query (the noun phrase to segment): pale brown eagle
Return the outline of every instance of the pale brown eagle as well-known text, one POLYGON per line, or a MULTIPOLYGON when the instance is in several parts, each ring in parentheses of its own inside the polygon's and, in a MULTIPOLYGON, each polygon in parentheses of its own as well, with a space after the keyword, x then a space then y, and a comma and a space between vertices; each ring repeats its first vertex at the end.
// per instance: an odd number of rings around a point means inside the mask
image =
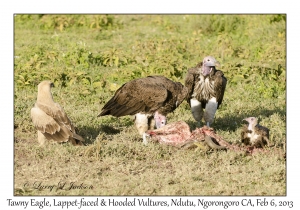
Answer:
POLYGON ((222 71, 216 69, 216 64, 218 63, 215 58, 211 56, 208 56, 203 59, 204 60, 193 68, 189 69, 185 81, 185 86, 188 88, 187 101, 190 105, 191 109, 194 119, 200 123, 203 116, 205 121, 205 122, 208 127, 213 123, 215 114, 222 102, 227 82, 227 80, 222 71))
POLYGON ((165 125, 167 121, 167 114, 175 110, 182 102, 186 97, 188 91, 186 87, 179 82, 175 82, 163 76, 147 76, 149 77, 135 79, 124 84, 116 91, 114 95, 104 106, 101 112, 98 116, 113 115, 111 116, 119 117, 127 115, 135 115, 135 124, 140 135, 143 135, 145 131, 149 130, 149 129, 159 128, 165 125))
POLYGON ((241 132, 241 141, 246 145, 255 146, 253 147, 261 148, 265 146, 265 145, 269 145, 269 129, 265 127, 258 124, 258 119, 254 117, 249 117, 244 119, 242 119, 249 123, 248 126, 244 126, 241 132))
POLYGON ((75 129, 72 123, 66 114, 63 109, 59 104, 54 102, 51 92, 51 88, 55 85, 50 81, 42 81, 38 86, 37 100, 34 106, 31 110, 31 117, 34 125, 38 131, 38 140, 40 145, 44 145, 48 141, 52 140, 59 143, 66 142, 70 142, 74 145, 81 145, 84 140, 80 135, 76 134, 75 129))

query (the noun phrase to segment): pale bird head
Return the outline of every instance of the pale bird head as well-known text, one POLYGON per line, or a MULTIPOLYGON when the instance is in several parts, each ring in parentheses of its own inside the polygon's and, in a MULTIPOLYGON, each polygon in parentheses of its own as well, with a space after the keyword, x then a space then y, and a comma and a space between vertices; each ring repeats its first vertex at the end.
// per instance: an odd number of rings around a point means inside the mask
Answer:
POLYGON ((167 120, 166 116, 163 115, 157 112, 155 112, 154 116, 155 124, 157 129, 164 126, 165 124, 166 126, 167 120))
POLYGON ((45 100, 45 96, 46 98, 48 97, 51 101, 52 99, 51 88, 55 86, 54 85, 53 82, 47 80, 45 81, 41 81, 43 82, 39 83, 38 88, 38 100, 45 100))
POLYGON ((248 122, 250 126, 251 125, 256 126, 258 121, 257 118, 253 117, 249 117, 244 119, 242 119, 248 122))
POLYGON ((208 56, 204 58, 202 64, 202 74, 205 76, 209 75, 216 65, 220 65, 219 64, 218 60, 217 62, 215 58, 211 56, 208 56))
POLYGON ((41 82, 40 82, 38 86, 39 90, 41 88, 50 88, 50 90, 53 86, 54 88, 54 83, 52 81, 46 80, 41 82))

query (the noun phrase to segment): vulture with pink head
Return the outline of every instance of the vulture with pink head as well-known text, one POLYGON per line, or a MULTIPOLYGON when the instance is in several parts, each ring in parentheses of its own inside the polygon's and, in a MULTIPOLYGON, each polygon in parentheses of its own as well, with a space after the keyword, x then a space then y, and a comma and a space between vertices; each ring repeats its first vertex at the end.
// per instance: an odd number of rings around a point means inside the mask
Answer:
POLYGON ((222 102, 227 82, 226 78, 221 70, 217 70, 215 67, 218 63, 215 58, 211 56, 207 56, 195 67, 188 70, 185 82, 185 86, 188 88, 187 101, 189 103, 194 119, 200 123, 203 117, 205 122, 208 127, 213 123, 216 111, 218 109, 222 102))
POLYGON ((143 135, 145 131, 150 129, 159 128, 165 125, 167 121, 167 114, 174 111, 182 102, 186 97, 188 91, 186 87, 179 82, 175 82, 162 76, 147 76, 149 77, 135 79, 124 84, 116 91, 114 95, 104 106, 98 116, 113 115, 111 116, 119 117, 127 115, 135 115, 135 124, 140 135, 143 135))

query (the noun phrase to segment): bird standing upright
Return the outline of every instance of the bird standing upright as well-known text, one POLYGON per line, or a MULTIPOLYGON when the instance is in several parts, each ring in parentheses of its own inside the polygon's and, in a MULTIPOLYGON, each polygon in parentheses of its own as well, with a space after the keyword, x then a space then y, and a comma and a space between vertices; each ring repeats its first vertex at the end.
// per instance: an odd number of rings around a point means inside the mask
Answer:
POLYGON ((189 69, 185 81, 185 86, 188 88, 187 101, 190 105, 191 109, 194 119, 200 123, 203 117, 204 117, 205 122, 208 127, 213 123, 216 111, 218 109, 222 102, 227 82, 227 80, 222 71, 216 69, 216 64, 218 63, 215 58, 211 56, 206 56, 196 67, 189 69), (205 112, 202 110, 205 109, 205 112))
POLYGON ((72 123, 66 114, 63 109, 59 104, 54 102, 51 92, 51 88, 55 85, 50 81, 42 81, 38 86, 37 100, 34 106, 31 110, 31 117, 34 125, 38 131, 38 140, 40 145, 44 145, 48 141, 52 140, 59 143, 64 142, 70 141, 74 145, 81 145, 84 140, 80 135, 76 134, 75 129, 72 123))
POLYGON ((269 129, 265 127, 258 124, 258 119, 254 117, 250 117, 243 119, 249 123, 248 126, 244 126, 244 127, 241 132, 241 141, 246 145, 255 146, 253 147, 261 148, 265 146, 265 145, 269 145, 269 129))

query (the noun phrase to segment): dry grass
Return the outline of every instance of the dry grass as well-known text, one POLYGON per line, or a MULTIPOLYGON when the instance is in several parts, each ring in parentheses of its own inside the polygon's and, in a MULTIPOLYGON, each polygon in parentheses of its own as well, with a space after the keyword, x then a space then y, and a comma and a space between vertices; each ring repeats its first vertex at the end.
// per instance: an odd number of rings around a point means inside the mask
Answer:
MULTIPOLYGON (((258 43, 259 37, 251 36, 263 22, 256 15, 248 29, 249 37, 245 38, 245 47, 249 43, 255 47, 246 49, 243 54, 227 52, 239 46, 242 39, 233 38, 216 41, 216 36, 226 35, 226 30, 219 34, 209 38, 220 47, 199 50, 199 46, 206 46, 206 36, 210 36, 197 30, 196 17, 188 16, 184 19, 176 16, 173 22, 170 16, 151 17, 147 16, 130 16, 122 18, 124 24, 122 29, 103 29, 99 31, 92 29, 74 29, 61 32, 54 29, 45 30, 33 29, 30 24, 16 24, 15 39, 15 52, 19 60, 15 60, 14 131, 14 195, 262 195, 286 195, 286 161, 284 156, 286 137, 286 110, 285 93, 279 87, 280 82, 267 79, 264 84, 259 83, 258 77, 259 73, 253 70, 262 58, 266 61, 268 56, 256 50, 255 43, 262 45, 260 51, 265 50, 270 53, 274 52, 267 43, 280 43, 273 48, 282 46, 279 51, 284 54, 285 47, 281 44, 282 40, 276 30, 281 27, 280 22, 269 26, 269 31, 263 33, 277 34, 274 38, 266 35, 264 39, 271 38, 270 42, 262 41, 258 43), (166 64, 161 60, 170 58, 177 69, 172 77, 182 82, 187 68, 194 66, 204 55, 209 54, 213 51, 224 61, 225 74, 230 78, 223 103, 217 113, 213 126, 217 133, 230 143, 238 143, 243 118, 251 116, 259 117, 261 124, 271 129, 271 146, 266 153, 249 156, 231 151, 182 150, 167 146, 151 143, 145 147, 135 128, 131 117, 114 118, 110 116, 96 117, 104 103, 113 95, 113 84, 120 85, 131 77, 138 77, 140 73, 145 75, 162 70, 162 75, 169 74, 166 64), (30 110, 36 99, 36 84, 40 78, 46 78, 45 74, 53 75, 57 87, 53 89, 54 100, 62 105, 80 134, 86 139, 87 145, 82 147, 75 147, 69 144, 49 144, 41 148, 37 142, 37 135, 30 118, 30 110), (84 63, 71 64, 77 55, 73 48, 78 47, 78 42, 87 43, 84 54, 91 50, 96 56, 115 47, 129 59, 135 60, 132 44, 138 47, 138 43, 147 43, 145 58, 154 58, 153 62, 146 64, 137 59, 135 64, 120 66, 107 66, 84 63), (248 79, 233 82, 235 73, 230 71, 238 65, 244 65, 235 72, 248 79), (160 54, 160 59, 155 57, 159 47, 165 54, 160 54), (44 63, 35 63, 35 53, 40 56, 37 60, 44 63), (61 77, 62 73, 66 73, 69 78, 61 77), (71 183, 77 186, 69 190, 71 183), (171 37, 173 42, 160 41, 167 40, 171 37), (57 58, 50 57, 57 52, 57 58), (227 46, 231 41, 232 49, 227 46), (246 68, 252 70, 243 73, 246 68), (23 81, 19 75, 25 75, 23 81), (174 54, 176 48, 180 53, 174 54), (88 83, 89 76, 93 82, 88 83), (31 34, 27 40, 25 35, 31 34), (262 93, 262 87, 267 91, 262 93), (80 75, 83 70, 86 74, 80 75)), ((185 102, 169 116, 169 122, 182 120, 188 123, 193 130, 197 124, 192 117, 187 103, 185 102)), ((285 58, 273 58, 272 65, 285 64, 285 58)), ((253 17, 241 16, 245 20, 253 17)))
MULTIPOLYGON (((273 113, 266 107, 271 103, 261 104, 261 115, 271 113, 263 123, 272 130, 271 141, 272 146, 268 153, 251 156, 231 151, 219 151, 183 150, 167 146, 151 143, 146 146, 142 145, 142 140, 137 133, 130 117, 126 117, 118 119, 108 116, 103 119, 95 118, 96 114, 92 110, 97 109, 98 105, 83 106, 77 109, 76 103, 72 105, 65 105, 66 111, 77 127, 81 135, 87 138, 88 146, 80 147, 75 147, 69 144, 49 144, 44 147, 38 146, 34 129, 28 125, 28 131, 20 129, 26 124, 15 129, 15 169, 14 174, 16 195, 286 195, 286 162, 284 158, 284 137, 277 128, 284 126, 282 116, 277 112, 273 113), (79 186, 82 182, 86 189, 68 189, 72 181, 79 186), (36 189, 40 183, 44 186, 55 186, 53 190, 45 189, 36 189), (86 120, 82 121, 78 120, 79 116, 86 115, 86 120), (106 124, 96 123, 100 120, 106 120, 110 122, 106 124), (65 183, 64 189, 59 189, 60 183, 65 183), (93 117, 90 125, 86 122, 93 117)), ((222 116, 225 111, 222 107, 218 112, 215 127, 218 133, 231 143, 238 143, 242 116, 235 114, 226 114, 222 116), (222 122, 228 126, 222 126, 222 122), (220 125, 223 129, 218 129, 220 125)), ((184 120, 190 124, 191 128, 195 128, 196 124, 193 120, 185 102, 182 106, 169 115, 170 121, 184 120)), ((256 104, 249 102, 252 107, 256 104)))
POLYGON ((126 138, 126 133, 119 135, 113 140, 102 143, 99 148, 97 143, 84 147, 73 147, 67 144, 63 145, 55 145, 51 144, 43 148, 38 147, 36 142, 20 141, 16 143, 15 152, 15 195, 22 195, 285 195, 285 161, 281 155, 272 150, 266 155, 247 156, 233 152, 209 152, 184 150, 153 144, 146 147, 131 137, 132 140, 126 138), (93 189, 67 189, 71 182, 75 182, 78 186, 82 183, 86 186, 93 186, 93 189), (33 186, 35 182, 44 186, 56 185, 52 191, 45 189, 38 190, 33 186), (59 182, 66 182, 64 189, 57 189, 59 182))

